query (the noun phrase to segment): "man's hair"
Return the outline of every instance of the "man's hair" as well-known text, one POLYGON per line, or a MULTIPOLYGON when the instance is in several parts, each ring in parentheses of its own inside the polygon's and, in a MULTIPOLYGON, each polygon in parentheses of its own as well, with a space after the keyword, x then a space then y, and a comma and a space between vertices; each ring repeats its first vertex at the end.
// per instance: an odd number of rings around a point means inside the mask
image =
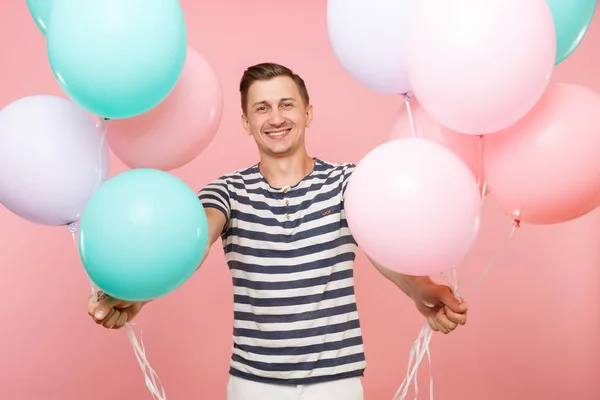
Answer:
POLYGON ((246 69, 241 79, 239 88, 241 97, 241 106, 245 115, 247 111, 248 92, 250 87, 254 82, 259 81, 269 80, 277 77, 284 76, 290 77, 296 84, 305 105, 309 105, 309 97, 304 80, 290 69, 282 65, 274 63, 263 63, 251 66, 246 69))

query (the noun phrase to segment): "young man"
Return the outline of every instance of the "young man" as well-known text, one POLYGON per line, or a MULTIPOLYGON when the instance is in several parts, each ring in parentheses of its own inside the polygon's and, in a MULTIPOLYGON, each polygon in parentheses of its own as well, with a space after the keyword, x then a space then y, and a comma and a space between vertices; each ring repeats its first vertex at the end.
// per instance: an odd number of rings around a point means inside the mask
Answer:
MULTIPOLYGON (((332 163, 309 157, 305 144, 305 130, 312 122, 312 108, 304 81, 286 67, 271 62, 248 67, 241 80, 240 86, 243 126, 256 142, 260 155, 260 162, 252 167, 224 175, 201 190, 199 195, 208 216, 210 235, 209 248, 220 236, 234 283, 234 334, 227 399, 232 400, 328 400, 332 399, 363 400, 361 378, 366 366, 354 292, 353 269, 357 246, 348 228, 344 210, 344 192, 355 165, 349 163, 332 163)), ((433 283, 429 278, 406 276, 374 264, 377 269, 412 299, 433 330, 448 333, 466 322, 466 305, 456 300, 449 287, 433 283)), ((99 302, 89 299, 88 310, 97 322, 108 328, 119 328, 139 313, 144 304, 123 302, 105 297, 99 302)))

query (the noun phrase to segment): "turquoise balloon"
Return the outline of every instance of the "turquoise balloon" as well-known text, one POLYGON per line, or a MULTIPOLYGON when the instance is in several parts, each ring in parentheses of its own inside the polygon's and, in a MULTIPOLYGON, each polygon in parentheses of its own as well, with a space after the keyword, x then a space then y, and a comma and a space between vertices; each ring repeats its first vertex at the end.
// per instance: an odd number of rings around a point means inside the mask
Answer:
POLYGON ((70 98, 92 114, 111 119, 129 118, 146 112, 160 103, 170 92, 178 80, 185 62, 187 47, 186 27, 182 10, 178 0, 54 0, 47 31, 47 51, 51 67, 55 77, 65 92, 70 98))
POLYGON ((129 301, 145 301, 166 295, 185 283, 194 273, 202 260, 208 245, 208 224, 204 208, 194 192, 182 181, 169 173, 153 169, 134 169, 117 175, 105 182, 91 198, 80 219, 78 238, 80 256, 84 267, 90 279, 107 294, 116 298, 129 301))
POLYGON ((29 9, 31 15, 41 32, 45 35, 47 30, 47 24, 49 17, 52 5, 54 1, 52 0, 26 0, 27 5, 29 9))
POLYGON ((596 9, 597 0, 546 0, 549 6, 552 14, 555 26, 557 43, 557 49, 555 65, 558 65, 574 52, 577 48, 588 30, 596 9))

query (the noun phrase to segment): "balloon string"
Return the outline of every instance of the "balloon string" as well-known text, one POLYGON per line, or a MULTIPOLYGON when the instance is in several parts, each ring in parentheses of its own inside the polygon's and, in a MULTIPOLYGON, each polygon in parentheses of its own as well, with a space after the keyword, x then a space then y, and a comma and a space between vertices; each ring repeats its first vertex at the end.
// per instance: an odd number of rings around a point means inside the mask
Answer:
POLYGON ((478 162, 479 160, 478 167, 478 185, 481 189, 481 199, 483 200, 487 191, 487 180, 484 179, 483 172, 483 145, 482 143, 483 139, 483 135, 478 135, 478 152, 479 157, 478 162), (483 180, 483 185, 481 184, 483 180))
POLYGON ((483 177, 483 167, 482 146, 482 142, 483 136, 479 134, 478 139, 478 184, 480 188, 482 186, 481 185, 483 177))
MULTIPOLYGON (((469 292, 467 297, 471 298, 475 290, 480 284, 491 268, 496 262, 500 256, 504 251, 517 230, 520 226, 520 220, 514 220, 510 231, 507 237, 504 241, 499 249, 487 265, 483 272, 482 272, 473 286, 469 292)), ((461 282, 457 288, 460 289, 461 282)))
MULTIPOLYGON (((155 400, 165 400, 167 399, 165 391, 158 375, 151 366, 147 358, 145 347, 143 341, 143 333, 140 328, 140 340, 137 339, 134 329, 133 330, 134 323, 126 323, 124 327, 134 351, 135 356, 144 375, 146 386, 155 400)), ((90 280, 92 293, 95 301, 98 302, 102 293, 96 285, 90 280)), ((68 228, 77 249, 77 236, 76 238, 77 226, 75 223, 70 223, 68 228)))
POLYGON ((406 107, 407 112, 411 128, 413 138, 417 138, 416 128, 415 125, 414 121, 410 104, 410 97, 407 93, 403 95, 405 101, 406 107))
MULTIPOLYGON (((417 372, 424 356, 427 355, 429 363, 430 375, 430 400, 433 400, 433 379, 431 371, 431 358, 429 345, 433 332, 430 326, 427 324, 422 329, 412 347, 410 351, 407 374, 402 382, 392 400, 405 400, 412 382, 415 395, 414 399, 416 400, 418 395, 417 372)), ((469 298, 506 248, 520 224, 519 220, 514 220, 511 230, 508 236, 479 277, 469 293, 469 298)), ((444 272, 445 277, 453 291, 456 298, 460 300, 460 294, 461 282, 457 280, 456 267, 444 272)))
MULTIPOLYGON (((140 338, 139 342, 133 329, 134 323, 125 323, 124 328, 134 351, 134 354, 143 373, 146 385, 154 400, 167 400, 166 393, 158 375, 152 367, 147 359, 145 347, 143 341, 143 333, 140 328, 140 338)), ((103 118, 96 123, 97 128, 102 128, 97 173, 97 179, 94 192, 101 186, 103 178, 102 173, 102 163, 104 146, 108 127, 108 118, 103 118)), ((78 248, 76 235, 77 227, 77 223, 70 223, 68 228, 76 248, 78 248)), ((96 302, 100 300, 101 292, 97 286, 90 279, 91 287, 93 296, 96 302)))
POLYGON ((94 191, 98 190, 102 182, 102 163, 104 146, 107 134, 108 124, 109 119, 105 118, 97 121, 96 126, 98 128, 102 128, 101 139, 99 148, 97 174, 97 179, 94 191))

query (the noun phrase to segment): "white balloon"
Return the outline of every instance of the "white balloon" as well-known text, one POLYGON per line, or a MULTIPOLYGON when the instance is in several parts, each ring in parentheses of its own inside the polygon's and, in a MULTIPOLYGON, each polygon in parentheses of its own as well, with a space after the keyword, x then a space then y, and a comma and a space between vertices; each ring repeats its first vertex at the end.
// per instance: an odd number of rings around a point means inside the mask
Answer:
POLYGON ((329 37, 335 55, 347 72, 357 81, 370 89, 386 94, 403 94, 409 92, 411 88, 407 77, 405 65, 405 51, 407 38, 409 34, 409 25, 419 0, 327 0, 327 22, 329 37))
POLYGON ((37 95, 19 99, 8 105, 0 111, 0 197, 4 206, 18 216, 34 223, 51 226, 66 225, 77 221, 95 190, 106 180, 109 170, 109 154, 107 145, 102 141, 102 129, 97 126, 92 116, 72 101, 49 95, 37 95))

